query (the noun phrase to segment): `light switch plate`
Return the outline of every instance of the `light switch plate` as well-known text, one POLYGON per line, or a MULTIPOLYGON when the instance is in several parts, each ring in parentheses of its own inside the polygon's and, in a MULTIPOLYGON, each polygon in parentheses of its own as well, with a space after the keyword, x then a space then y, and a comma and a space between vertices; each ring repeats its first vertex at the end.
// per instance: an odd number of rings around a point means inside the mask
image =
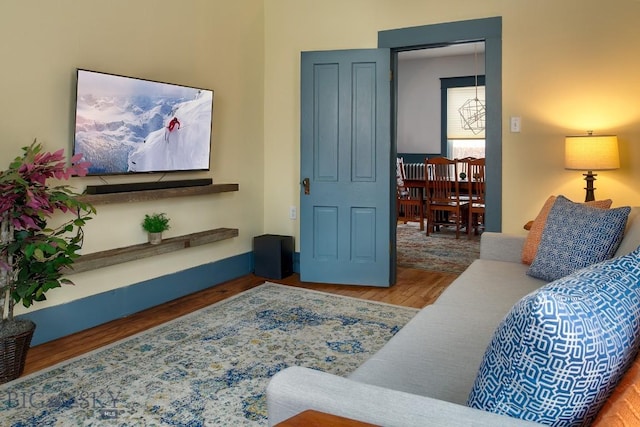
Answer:
POLYGON ((510 119, 510 128, 511 132, 515 133, 519 133, 521 130, 521 117, 517 116, 512 116, 510 119))

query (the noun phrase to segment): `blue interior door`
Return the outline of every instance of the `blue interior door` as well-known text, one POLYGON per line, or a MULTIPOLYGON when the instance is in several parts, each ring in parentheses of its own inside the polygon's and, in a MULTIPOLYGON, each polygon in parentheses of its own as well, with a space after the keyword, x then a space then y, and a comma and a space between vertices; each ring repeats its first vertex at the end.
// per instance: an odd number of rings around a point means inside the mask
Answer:
POLYGON ((301 174, 300 217, 300 280, 313 282, 391 286, 395 263, 391 251, 392 200, 391 196, 390 65, 390 49, 303 52, 301 59, 301 174))

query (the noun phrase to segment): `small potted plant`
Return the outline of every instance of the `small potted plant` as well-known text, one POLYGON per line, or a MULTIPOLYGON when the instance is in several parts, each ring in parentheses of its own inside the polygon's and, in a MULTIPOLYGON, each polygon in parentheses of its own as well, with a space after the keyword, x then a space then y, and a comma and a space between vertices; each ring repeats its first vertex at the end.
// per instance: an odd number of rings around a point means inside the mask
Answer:
POLYGON ((89 163, 79 161, 81 156, 75 156, 71 159, 72 165, 67 167, 62 149, 53 153, 43 152, 42 146, 35 141, 29 147, 23 147, 24 154, 11 162, 8 169, 0 172, 0 323, 0 384, 16 378, 22 373, 26 356, 35 327, 34 323, 26 319, 14 319, 14 307, 17 302, 28 308, 35 302, 45 300, 45 292, 72 282, 62 276, 79 255, 77 251, 82 247, 84 234, 82 228, 95 212, 95 208, 77 198, 77 194, 66 185, 48 186, 47 179, 68 180, 72 175, 85 176, 89 163), (70 213, 73 217, 55 228, 49 228, 46 220, 55 213, 70 213))
POLYGON ((146 213, 142 223, 142 227, 148 234, 148 240, 150 244, 159 244, 162 240, 162 233, 170 228, 169 222, 170 220, 165 213, 154 213, 150 215, 146 213))

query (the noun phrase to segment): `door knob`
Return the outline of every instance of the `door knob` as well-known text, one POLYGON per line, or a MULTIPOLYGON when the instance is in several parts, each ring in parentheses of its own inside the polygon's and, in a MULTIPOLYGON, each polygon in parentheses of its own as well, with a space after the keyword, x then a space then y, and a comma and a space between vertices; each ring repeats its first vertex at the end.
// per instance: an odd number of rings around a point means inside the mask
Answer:
POLYGON ((302 182, 304 189, 304 193, 305 195, 309 195, 310 193, 310 182, 309 178, 304 178, 302 182))

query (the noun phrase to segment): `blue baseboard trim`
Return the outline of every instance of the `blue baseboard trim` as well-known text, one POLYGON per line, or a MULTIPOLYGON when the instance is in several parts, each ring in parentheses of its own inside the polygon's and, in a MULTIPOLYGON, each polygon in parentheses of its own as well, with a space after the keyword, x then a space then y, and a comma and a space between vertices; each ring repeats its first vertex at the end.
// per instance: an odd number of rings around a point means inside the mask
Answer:
POLYGON ((16 316, 29 319, 36 323, 36 328, 31 345, 37 345, 105 323, 152 307, 251 273, 253 269, 253 253, 249 252, 175 273, 167 275, 59 305, 16 316))

